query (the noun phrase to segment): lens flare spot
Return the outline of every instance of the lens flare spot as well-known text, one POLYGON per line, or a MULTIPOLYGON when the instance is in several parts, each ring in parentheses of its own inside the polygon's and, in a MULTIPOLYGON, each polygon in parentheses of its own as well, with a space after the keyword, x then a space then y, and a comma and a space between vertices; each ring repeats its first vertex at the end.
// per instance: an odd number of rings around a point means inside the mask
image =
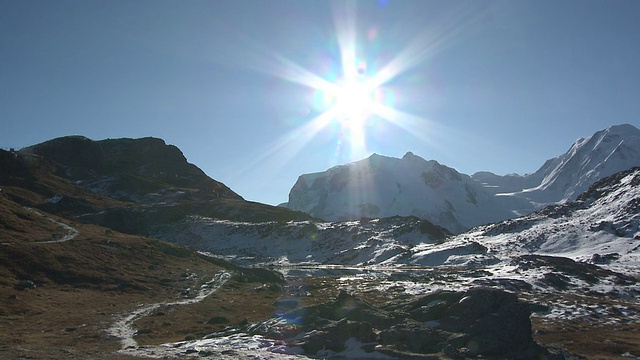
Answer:
POLYGON ((374 41, 378 36, 378 29, 375 27, 370 27, 367 33, 367 37, 369 41, 374 41))
POLYGON ((363 76, 367 71, 367 64, 365 61, 361 61, 358 66, 357 68, 357 72, 359 76, 363 76))

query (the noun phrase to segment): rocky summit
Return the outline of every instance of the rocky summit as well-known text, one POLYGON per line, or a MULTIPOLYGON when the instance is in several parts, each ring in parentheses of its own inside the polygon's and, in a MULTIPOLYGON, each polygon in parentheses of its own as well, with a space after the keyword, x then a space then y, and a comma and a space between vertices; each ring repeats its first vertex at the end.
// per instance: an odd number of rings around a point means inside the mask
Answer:
POLYGON ((153 138, 127 139, 111 139, 96 141, 80 136, 70 136, 55 139, 20 150, 19 154, 27 158, 46 159, 51 165, 54 174, 74 182, 81 187, 106 196, 128 201, 154 203, 158 196, 173 189, 191 189, 200 191, 219 198, 243 199, 225 185, 208 177, 205 173, 193 164, 188 163, 181 151, 175 146, 166 144, 162 139, 153 138))

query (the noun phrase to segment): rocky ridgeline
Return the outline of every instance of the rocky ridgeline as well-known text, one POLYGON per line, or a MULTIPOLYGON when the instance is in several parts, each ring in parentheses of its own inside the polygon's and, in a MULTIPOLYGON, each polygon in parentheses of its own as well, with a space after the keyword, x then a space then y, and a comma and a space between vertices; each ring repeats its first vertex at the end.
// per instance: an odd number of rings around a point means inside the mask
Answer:
POLYGON ((532 309, 542 307, 520 301, 515 294, 492 288, 479 287, 463 291, 438 291, 424 296, 408 297, 376 306, 343 291, 335 300, 321 304, 297 309, 281 315, 279 319, 252 328, 253 332, 272 338, 289 341, 291 346, 300 346, 308 356, 328 356, 344 354, 350 344, 359 343, 363 351, 372 355, 376 352, 402 359, 464 359, 468 358, 519 359, 565 359, 564 355, 553 353, 533 341, 530 317, 532 309))

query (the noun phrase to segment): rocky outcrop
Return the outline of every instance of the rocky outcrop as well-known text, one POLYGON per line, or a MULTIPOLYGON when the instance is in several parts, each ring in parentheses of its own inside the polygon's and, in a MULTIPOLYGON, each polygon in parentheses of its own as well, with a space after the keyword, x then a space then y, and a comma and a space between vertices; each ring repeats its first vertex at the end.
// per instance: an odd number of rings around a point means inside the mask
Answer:
POLYGON ((333 301, 292 311, 283 315, 279 325, 268 327, 259 327, 264 335, 282 339, 293 338, 293 344, 301 346, 306 355, 321 356, 344 352, 350 342, 360 342, 363 351, 371 353, 375 351, 397 358, 459 359, 474 358, 502 358, 529 359, 533 358, 564 359, 562 355, 553 354, 533 341, 530 318, 531 305, 519 300, 516 295, 498 289, 479 287, 462 292, 440 291, 422 296, 395 300, 380 306, 375 306, 363 300, 343 292, 333 301), (288 323, 296 323, 296 328, 287 327, 288 331, 281 331, 288 323))

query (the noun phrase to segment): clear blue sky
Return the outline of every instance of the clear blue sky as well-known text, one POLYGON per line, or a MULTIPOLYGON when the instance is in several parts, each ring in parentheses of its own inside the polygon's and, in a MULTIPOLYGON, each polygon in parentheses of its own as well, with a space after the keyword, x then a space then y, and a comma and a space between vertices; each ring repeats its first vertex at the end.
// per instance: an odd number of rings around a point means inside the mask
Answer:
POLYGON ((374 152, 399 158, 408 150, 426 159, 434 159, 467 175, 484 169, 500 174, 534 172, 547 159, 562 154, 575 140, 617 123, 640 125, 640 0, 460 1, 395 0, 350 2, 261 0, 205 1, 120 0, 96 1, 0 0, 0 147, 20 148, 60 136, 79 134, 94 139, 155 136, 179 147, 190 161, 249 200, 275 204, 285 201, 299 174, 322 171, 331 166, 360 159, 374 152), (340 80, 349 48, 367 80, 390 68, 393 73, 377 91, 378 99, 393 115, 376 113, 358 124, 358 140, 341 121, 317 120, 331 104, 321 101, 323 93, 314 87, 319 77, 331 83, 340 80))

